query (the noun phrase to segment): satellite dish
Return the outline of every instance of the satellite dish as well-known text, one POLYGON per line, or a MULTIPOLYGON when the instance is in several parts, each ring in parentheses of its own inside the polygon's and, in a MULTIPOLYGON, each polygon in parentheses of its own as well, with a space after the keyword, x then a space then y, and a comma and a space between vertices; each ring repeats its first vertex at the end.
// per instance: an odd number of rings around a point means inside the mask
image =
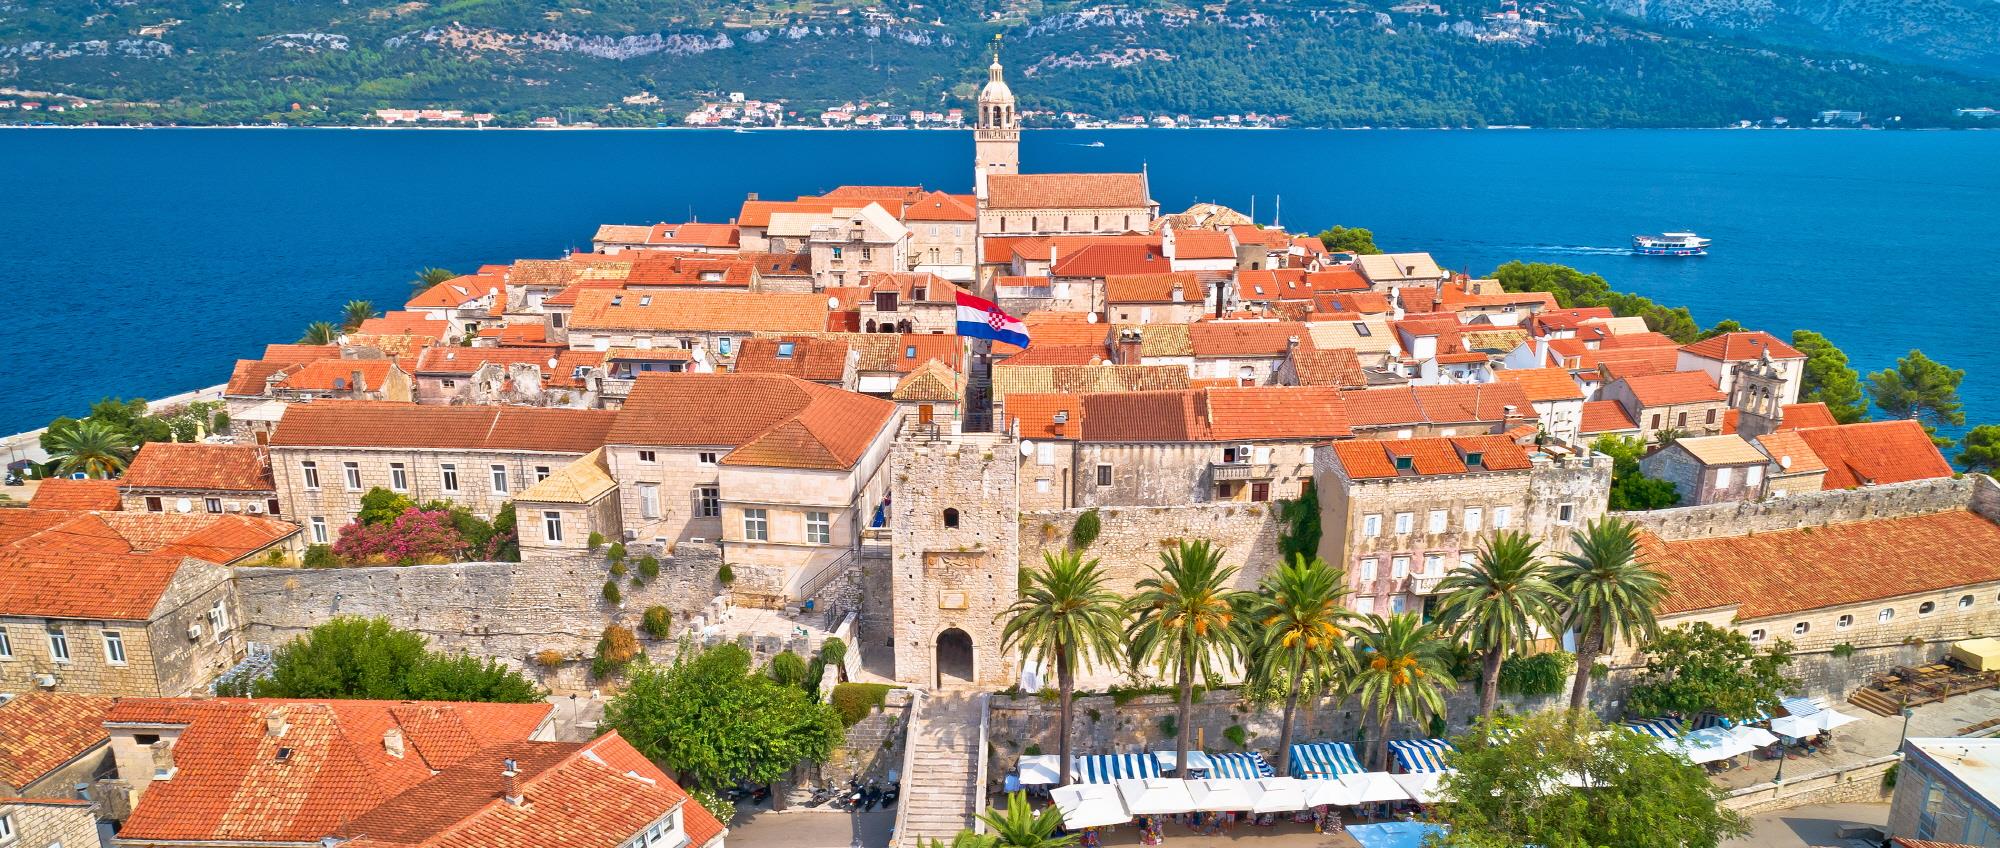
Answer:
POLYGON ((191 513, 192 508, 192 504, 190 500, 186 498, 181 498, 176 500, 175 507, 176 511, 183 514, 191 513))
POLYGON ((1023 457, 1029 457, 1033 456, 1036 448, 1035 444, 1030 440, 1021 440, 1019 450, 1023 457))
POLYGON ((838 310, 840 305, 840 299, 836 296, 830 296, 827 302, 829 311, 833 311, 838 310))
POLYGON ((558 367, 558 358, 552 357, 547 360, 547 366, 551 369, 558 367))
POLYGON ((1778 463, 1781 469, 1788 470, 1792 467, 1792 459, 1788 454, 1779 458, 1778 463))
POLYGON ((692 359, 697 362, 705 362, 706 360, 705 348, 695 348, 691 350, 692 359))
POLYGON ((1087 313, 1086 320, 1088 324, 1094 324, 1098 322, 1098 318, 1097 313, 1091 312, 1087 313))

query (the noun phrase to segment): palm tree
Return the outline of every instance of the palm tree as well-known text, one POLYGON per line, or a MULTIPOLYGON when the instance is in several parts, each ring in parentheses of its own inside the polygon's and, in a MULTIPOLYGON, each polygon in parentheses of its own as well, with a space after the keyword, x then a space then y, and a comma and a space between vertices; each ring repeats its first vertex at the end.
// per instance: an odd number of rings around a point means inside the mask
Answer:
POLYGON ((335 344, 340 334, 339 330, 329 322, 320 321, 309 324, 305 332, 299 340, 299 344, 320 345, 335 344))
POLYGON ((1059 785, 1069 784, 1071 767, 1070 740, 1072 700, 1075 673, 1080 665, 1116 662, 1123 614, 1122 600, 1106 589, 1098 559, 1083 560, 1079 551, 1069 549, 1059 553, 1044 553, 1044 567, 1023 574, 1025 586, 1019 598, 1002 614, 1008 617, 1001 634, 1003 650, 1019 649, 1025 661, 1054 665, 1059 695, 1058 755, 1061 764, 1059 785))
POLYGON ((1649 638, 1658 632, 1656 609, 1665 593, 1665 576, 1638 558, 1636 527, 1625 520, 1606 516, 1572 532, 1573 553, 1565 553, 1548 577, 1563 595, 1564 624, 1577 633, 1576 675, 1571 694, 1571 710, 1582 710, 1585 706, 1591 670, 1598 655, 1616 644, 1621 636, 1649 638))
POLYGON ((1372 761, 1386 769, 1389 730, 1393 720, 1421 721, 1446 715, 1444 694, 1457 686, 1448 668, 1450 643, 1433 624, 1424 624, 1416 613, 1401 613, 1385 618, 1371 614, 1357 634, 1357 671, 1350 687, 1359 695, 1363 708, 1377 714, 1379 732, 1372 761))
POLYGON ((343 309, 342 329, 347 332, 352 332, 358 330, 364 321, 377 317, 378 314, 370 301, 362 300, 354 300, 346 303, 343 309))
POLYGON ((1561 594, 1548 579, 1549 566, 1537 556, 1539 544, 1521 531, 1503 531, 1490 538, 1471 566, 1455 570, 1439 583, 1440 600, 1435 620, 1439 627, 1462 639, 1482 654, 1480 715, 1491 716, 1496 707, 1500 669, 1508 653, 1525 651, 1534 638, 1538 626, 1556 630, 1561 594))
POLYGON ((66 474, 81 472, 92 478, 109 478, 123 471, 135 446, 129 434, 110 423, 91 419, 85 419, 73 425, 49 432, 47 446, 60 471, 66 474))
POLYGON ((458 275, 454 272, 447 269, 435 267, 428 267, 419 270, 411 282, 413 289, 413 294, 419 294, 440 283, 456 278, 458 275))
POLYGON ((1194 681, 1196 674, 1212 680, 1218 661, 1233 664, 1245 649, 1246 635, 1238 623, 1238 612, 1244 605, 1242 593, 1227 587, 1238 568, 1221 566, 1221 552, 1204 540, 1184 541, 1161 554, 1162 565, 1135 586, 1138 592, 1127 604, 1135 616, 1125 631, 1133 667, 1150 661, 1162 675, 1172 675, 1179 689, 1175 764, 1185 773, 1194 681))
POLYGON ((954 848, 959 848, 962 844, 968 848, 1062 848, 1078 843, 1079 837, 1074 834, 1054 835, 1061 823, 1061 812, 1052 804, 1038 814, 1031 808, 1024 791, 1009 793, 1005 811, 990 809, 981 812, 978 816, 986 825, 990 833, 967 840, 967 834, 962 833, 953 843, 954 848))
POLYGON ((1253 599, 1249 621, 1254 624, 1257 645, 1251 674, 1258 683, 1283 682, 1287 689, 1278 747, 1278 774, 1290 775, 1292 741, 1297 704, 1308 679, 1318 688, 1324 687, 1349 665, 1345 625, 1351 615, 1341 603, 1348 591, 1342 570, 1331 567, 1317 556, 1310 560, 1295 552, 1293 558, 1263 580, 1260 594, 1253 599))

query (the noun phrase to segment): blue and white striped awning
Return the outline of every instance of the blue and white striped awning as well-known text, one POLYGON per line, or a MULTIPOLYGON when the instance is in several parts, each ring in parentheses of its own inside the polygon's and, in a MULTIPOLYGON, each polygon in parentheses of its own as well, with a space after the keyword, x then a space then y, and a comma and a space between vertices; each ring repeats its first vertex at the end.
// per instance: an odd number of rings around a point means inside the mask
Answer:
POLYGON ((1779 702, 1789 714, 1796 717, 1807 716, 1821 712, 1822 708, 1811 699, 1800 697, 1782 697, 1779 702))
POLYGON ((1210 768, 1209 777, 1216 779, 1232 779, 1253 780, 1258 778, 1275 776, 1275 771, 1260 753, 1253 752, 1234 752, 1209 756, 1210 768))
POLYGON ((1091 784, 1108 784, 1118 780, 1156 777, 1160 774, 1157 762, 1151 754, 1113 754, 1078 757, 1079 770, 1073 775, 1078 783, 1091 784))
POLYGON ((1668 740, 1678 738, 1681 734, 1681 723, 1679 719, 1670 717, 1661 717, 1652 719, 1627 721, 1623 724, 1632 730, 1655 737, 1659 739, 1668 740))
POLYGON ((1418 739, 1414 740, 1391 740, 1388 744, 1393 755, 1406 772, 1416 774, 1447 771, 1447 767, 1444 763, 1445 755, 1455 750, 1449 742, 1439 739, 1418 739))
POLYGON ((1290 767, 1292 777, 1303 779, 1335 779, 1344 774, 1358 774, 1364 771, 1349 744, 1340 742, 1317 742, 1293 745, 1290 767))
POLYGON ((1743 720, 1734 720, 1726 718, 1714 713, 1704 713, 1696 719, 1693 729, 1700 730, 1716 727, 1731 729, 1739 725, 1748 725, 1767 720, 1771 717, 1768 712, 1761 710, 1754 716, 1743 720))

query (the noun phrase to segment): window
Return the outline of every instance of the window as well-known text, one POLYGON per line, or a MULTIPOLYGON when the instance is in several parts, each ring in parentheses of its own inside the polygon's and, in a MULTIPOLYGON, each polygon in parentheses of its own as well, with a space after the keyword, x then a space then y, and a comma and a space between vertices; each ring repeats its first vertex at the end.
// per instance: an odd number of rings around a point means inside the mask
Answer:
POLYGON ((1511 507, 1498 507, 1494 509, 1493 518, 1493 525, 1494 529, 1504 529, 1508 527, 1511 521, 1511 507))
POLYGON ((1360 560, 1359 569, 1361 580, 1365 583, 1373 582, 1378 578, 1379 560, 1375 557, 1368 557, 1360 560))
POLYGON ((11 815, 0 815, 0 842, 10 842, 16 838, 16 832, 11 815))
POLYGON ((954 508, 946 508, 942 514, 943 527, 950 529, 955 529, 959 527, 959 511, 954 508))
POLYGON ((795 343, 791 342, 780 342, 777 346, 776 358, 789 359, 794 356, 795 347, 795 343))
POLYGON ((1464 464, 1470 468, 1483 466, 1483 452, 1466 452, 1464 460, 1464 464))
POLYGON ((1038 465, 1054 465, 1055 460, 1054 453, 1054 445, 1049 442, 1041 442, 1036 445, 1036 457, 1038 465))
POLYGON ((897 293, 892 291, 876 292, 874 298, 876 312, 897 312, 897 293))
POLYGON ((1448 510, 1431 510, 1428 515, 1427 532, 1432 533, 1441 533, 1445 531, 1448 521, 1448 510))
POLYGON ((1401 595, 1395 595, 1390 597, 1390 611, 1391 615, 1400 615, 1407 611, 1407 596, 1401 595))
POLYGON ((1353 606, 1354 611, 1360 615, 1369 615, 1373 613, 1374 603, 1374 598, 1370 597, 1359 597, 1354 599, 1353 606))
POLYGON ((1395 456, 1393 459, 1393 468, 1398 471, 1413 469, 1413 456, 1395 456))
POLYGON ((1363 536, 1369 538, 1378 537, 1381 533, 1381 515, 1377 514, 1370 514, 1363 517, 1363 536))
POLYGON ((872 247, 868 246, 863 246, 861 249, 861 260, 866 261, 872 260, 872 247))
POLYGON ((649 450, 640 450, 638 453, 638 460, 643 463, 653 463, 657 462, 657 456, 655 451, 649 450))
POLYGON ((223 510, 223 505, 220 498, 209 497, 204 499, 204 507, 206 512, 213 514, 220 514, 223 510))
POLYGON ((1395 533, 1400 534, 1406 534, 1412 531, 1414 520, 1414 514, 1409 512, 1396 513, 1395 520, 1395 533))
POLYGON ((1895 611, 1893 608, 1883 608, 1878 614, 1878 623, 1888 623, 1895 617, 1895 611))
POLYGON ((305 489, 316 490, 320 488, 320 483, 316 463, 312 461, 303 461, 300 465, 305 489))
MULTIPOLYGON (((697 455, 699 464, 712 466, 718 464, 718 452, 701 452, 697 455)), ((651 461, 649 458, 644 461, 651 461)), ((649 454, 652 452, 643 452, 649 454)))
POLYGON ((1757 486, 1761 481, 1763 468, 1760 464, 1755 466, 1750 466, 1744 469, 1744 484, 1747 486, 1757 486))
POLYGON ((1652 417, 1651 427, 1656 430, 1660 428, 1662 424, 1662 415, 1656 412, 1652 417))
POLYGON ((1107 464, 1099 464, 1096 470, 1096 478, 1098 486, 1108 486, 1112 485, 1112 467, 1107 464))
POLYGON ((1409 573, 1411 562, 1411 557, 1407 556, 1394 556, 1391 561, 1391 579, 1401 579, 1407 577, 1409 573))
POLYGON ((314 544, 329 544, 327 525, 323 517, 313 516, 310 520, 312 539, 314 544))
POLYGON ((498 494, 505 494, 508 490, 508 478, 506 467, 500 464, 489 465, 492 492, 498 494))
POLYGON ((47 634, 51 656, 56 662, 67 663, 71 661, 71 657, 67 635, 62 630, 49 630, 47 634))
POLYGON ((1753 629, 1749 635, 1749 640, 1753 643, 1760 643, 1765 640, 1767 634, 1765 630, 1761 629, 1753 629))
POLYGON ((652 519, 659 517, 659 509, 658 486, 654 484, 640 484, 638 487, 640 514, 642 518, 652 519))
POLYGON ((358 463, 350 461, 342 463, 343 480, 345 487, 348 491, 361 491, 361 478, 358 463))
POLYGON ((1844 630, 1850 628, 1853 623, 1853 615, 1840 615, 1836 622, 1836 630, 1844 630))
POLYGON ((1957 605, 1959 609, 1968 609, 1972 607, 1974 603, 1974 597, 1971 595, 1965 595, 1958 600, 1957 605))
POLYGON ((162 498, 157 496, 148 496, 144 500, 146 511, 155 513, 163 511, 163 505, 162 498))
POLYGON ((107 663, 113 665, 124 665, 126 661, 126 655, 121 633, 117 631, 104 631, 102 635, 107 663))
POLYGON ((1725 489, 1729 487, 1732 479, 1732 469, 1727 467, 1723 467, 1715 470, 1714 477, 1714 484, 1717 489, 1725 489))
POLYGON ((763 541, 768 539, 768 525, 766 509, 746 509, 743 513, 743 534, 745 539, 753 541, 763 541))
POLYGON ((1484 513, 1482 508, 1467 508, 1464 512, 1463 522, 1464 528, 1467 532, 1479 532, 1482 528, 1484 513))
POLYGON ((1935 611, 1936 606, 1935 602, 1925 601, 1919 605, 1918 614, 1921 616, 1927 616, 1931 614, 1935 611))
POLYGON ((1716 423, 1717 411, 1714 407, 1707 410, 1706 417, 1706 423, 1711 425, 1716 423))
POLYGON ((1574 515, 1574 508, 1573 504, 1567 503, 1559 504, 1558 510, 1557 523, 1566 525, 1572 523, 1574 515))
POLYGON ((805 516, 806 532, 806 542, 813 544, 831 544, 831 534, 830 513, 822 511, 808 511, 805 516))
POLYGON ((552 543, 562 542, 563 536, 562 517, 560 511, 543 511, 543 526, 545 541, 552 543))
POLYGON ((1684 428, 1687 426, 1687 412, 1679 412, 1677 418, 1677 427, 1684 428))
POLYGON ((11 641, 5 628, 0 628, 0 658, 12 658, 13 654, 11 641))
POLYGON ((732 355, 733 345, 733 339, 729 337, 722 337, 718 339, 718 353, 723 356, 728 356, 732 355))
POLYGON ((230 623, 225 601, 217 600, 206 613, 214 639, 218 643, 223 641, 228 630, 230 623))
POLYGON ((697 487, 697 513, 699 517, 720 517, 719 492, 719 487, 711 486, 697 487))
POLYGON ((1440 554, 1425 554, 1423 576, 1437 576, 1443 574, 1443 556, 1440 554))
POLYGON ((274 517, 280 515, 280 508, 279 501, 275 498, 267 499, 266 505, 268 513, 274 517))
POLYGON ((536 483, 546 480, 551 474, 551 470, 550 466, 535 466, 534 471, 536 483))
POLYGON ((390 479, 391 489, 398 492, 407 491, 408 487, 407 472, 406 466, 402 463, 390 463, 390 479))
POLYGON ((442 488, 444 492, 456 493, 459 489, 459 482, 455 464, 445 462, 441 467, 442 488))
POLYGON ((1794 635, 1805 635, 1810 631, 1811 627, 1809 622, 1797 622, 1793 628, 1794 635))

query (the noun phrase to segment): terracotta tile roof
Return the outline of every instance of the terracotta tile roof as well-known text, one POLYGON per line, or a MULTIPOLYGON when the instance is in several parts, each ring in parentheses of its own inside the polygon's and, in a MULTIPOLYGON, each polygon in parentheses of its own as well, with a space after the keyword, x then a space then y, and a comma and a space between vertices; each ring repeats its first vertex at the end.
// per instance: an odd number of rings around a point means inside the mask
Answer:
POLYGON ((505 281, 498 276, 464 275, 437 284, 409 299, 405 305, 407 309, 416 310, 428 308, 443 309, 458 309, 486 297, 490 291, 496 296, 492 309, 496 313, 504 310, 504 295, 505 281))
POLYGON ((1202 358, 1241 357, 1277 357, 1285 355, 1295 339, 1304 344, 1310 337, 1303 324, 1295 322, 1253 321, 1242 322, 1222 321, 1203 321, 1191 325, 1189 331, 1194 356, 1202 358))
POLYGON ((902 210, 902 219, 907 222, 972 222, 977 221, 976 198, 969 195, 955 195, 935 191, 925 193, 911 201, 902 210))
POLYGON ((1009 394, 1005 400, 1005 411, 1010 429, 1017 427, 1021 439, 1063 440, 1076 441, 1082 432, 1084 395, 1052 393, 1023 393, 1009 394), (1058 412, 1067 413, 1067 420, 1060 426, 1054 420, 1058 412))
POLYGON ((1351 434, 1338 390, 1321 387, 1250 387, 1242 388, 1201 388, 1176 391, 1085 394, 1082 442, 1207 442, 1249 440, 1305 440, 1339 438, 1351 434))
POLYGON ((1801 473, 1822 472, 1826 470, 1826 466, 1813 451, 1810 445, 1793 431, 1782 430, 1765 434, 1754 440, 1763 453, 1773 462, 1779 464, 1783 470, 1775 473, 1801 473))
MULTIPOLYGON (((1641 536, 1643 555, 1669 577, 1669 591, 1660 611, 1663 615, 1737 605, 1739 620, 1750 620, 2000 581, 2000 526, 1973 513, 1957 510, 1923 515, 1872 520, 1738 536, 1665 542, 1648 532, 1641 536)), ((1915 616, 1915 609, 1902 609, 1898 614, 1915 616)))
POLYGON ((1317 292, 1357 292, 1370 290, 1371 286, 1366 277, 1358 270, 1351 266, 1335 266, 1307 274, 1305 279, 1317 292))
POLYGON ((1465 283, 1453 283, 1440 288, 1437 293, 1437 305, 1441 310, 1454 312, 1483 307, 1500 306, 1539 307, 1543 309, 1556 309, 1557 304, 1553 295, 1547 292, 1504 292, 1474 293, 1468 292, 1465 283))
POLYGON ((737 258, 753 265, 760 276, 768 277, 779 276, 806 276, 812 274, 811 253, 739 253, 737 258))
POLYGON ((678 224, 655 223, 648 231, 646 243, 650 245, 680 245, 717 249, 737 247, 740 243, 740 230, 736 225, 727 224, 690 222, 678 224))
POLYGON ((1638 426, 1619 402, 1607 400, 1587 401, 1583 404, 1579 432, 1584 435, 1591 435, 1603 433, 1624 433, 1628 431, 1636 434, 1638 426))
POLYGON ((1827 468, 1822 488, 1830 490, 1952 476, 1954 471, 1932 442, 1920 423, 1913 420, 1892 420, 1790 430, 1806 442, 1827 468))
POLYGON ((1608 307, 1587 307, 1550 310, 1540 312, 1529 319, 1530 327, 1536 330, 1538 335, 1550 329, 1573 329, 1592 319, 1610 319, 1615 317, 1608 307))
POLYGON ((1521 387, 1513 384, 1494 383, 1466 385, 1410 386, 1342 392, 1352 424, 1358 427, 1388 427, 1417 424, 1450 424, 1500 422, 1506 415, 1505 407, 1512 406, 1515 420, 1536 421, 1538 416, 1521 387))
POLYGON ((1180 260, 1235 259, 1235 241, 1228 231, 1189 229, 1173 231, 1175 258, 1180 260))
POLYGON ((926 361, 934 359, 957 371, 964 341, 956 335, 918 333, 898 334, 849 332, 827 332, 823 333, 789 333, 775 337, 781 339, 814 339, 841 344, 854 352, 858 357, 856 368, 858 373, 907 373, 926 361))
POLYGON ((1422 286, 1402 286, 1394 291, 1395 298, 1405 312, 1418 315, 1436 312, 1439 306, 1436 287, 1422 286))
POLYGON ((31 508, 0 510, 0 550, 50 529, 58 527, 77 518, 76 510, 31 508))
MULTIPOLYGON (((419 375, 471 375, 489 361, 503 367, 514 364, 532 364, 547 377, 550 372, 548 360, 556 358, 560 369, 562 354, 570 351, 545 348, 473 347, 444 346, 425 348, 419 352, 412 372, 419 375)), ((600 357, 602 352, 591 351, 600 357)))
POLYGON ((355 389, 355 377, 359 375, 361 391, 380 391, 388 381, 390 371, 397 366, 389 359, 321 359, 290 367, 280 372, 272 387, 294 390, 321 391, 347 391, 355 389))
POLYGON ((1293 236, 1281 229, 1263 227, 1253 224, 1233 225, 1226 228, 1236 239, 1239 244, 1256 244, 1275 251, 1282 251, 1290 247, 1293 236))
POLYGON ((1789 430, 1810 427, 1823 427, 1838 426, 1838 422, 1823 402, 1786 404, 1780 407, 1780 420, 1778 430, 1789 430))
POLYGON ((1322 350, 1311 344, 1309 337, 1292 355, 1294 373, 1299 385, 1341 388, 1362 388, 1368 384, 1355 350, 1342 348, 1322 350))
POLYGON ((211 522, 157 549, 158 554, 189 557, 225 565, 233 564, 303 531, 299 526, 278 519, 231 514, 214 515, 211 522))
POLYGON ((928 360, 905 376, 891 394, 892 400, 904 402, 936 402, 957 403, 963 400, 964 390, 964 381, 957 373, 936 360, 928 360))
POLYGON ((1088 365, 1112 359, 1105 345, 1053 345, 1037 343, 1025 350, 1008 356, 1005 362, 1010 365, 1088 365))
POLYGON ((914 302, 956 304, 956 294, 963 290, 944 278, 929 272, 878 272, 864 274, 861 287, 871 294, 878 292, 896 292, 902 302, 914 302), (920 289, 924 296, 920 299, 915 296, 920 289))
POLYGON ((1759 359, 1767 352, 1772 358, 1779 359, 1804 358, 1803 354, 1766 331, 1725 333, 1681 347, 1683 351, 1708 359, 1726 362, 1759 359))
POLYGON ((1650 408, 1683 404, 1726 401, 1726 396, 1716 388, 1715 380, 1705 372, 1687 371, 1623 377, 1623 381, 1641 408, 1650 408))
POLYGON ((1499 382, 1519 385, 1531 402, 1583 400, 1584 394, 1568 370, 1556 368, 1534 368, 1530 369, 1507 369, 1493 372, 1499 382))
POLYGON ((434 770, 445 770, 497 744, 525 740, 550 715, 550 704, 483 704, 438 702, 140 699, 126 698, 114 705, 106 719, 113 724, 164 724, 185 726, 172 748, 176 773, 170 781, 154 781, 120 831, 125 838, 140 840, 238 842, 314 842, 399 794, 430 780, 434 770), (384 740, 392 729, 402 734, 403 756, 392 756, 384 740), (272 736, 266 721, 273 716, 283 721, 282 735, 272 736))
MULTIPOLYGON (((1673 339, 1660 333, 1652 332, 1617 334, 1606 332, 1597 342, 1597 350, 1611 350, 1657 348, 1677 348, 1673 339)), ((1596 330, 1601 328, 1591 325, 1580 329, 1587 330, 1596 330)))
POLYGON ((32 690, 20 693, 0 706, 0 784, 19 790, 40 779, 71 760, 109 740, 102 722, 114 702, 113 698, 69 693, 32 690))
POLYGON ((441 319, 432 319, 424 313, 409 311, 389 311, 378 317, 365 320, 355 332, 368 335, 414 335, 441 339, 450 331, 449 322, 441 319))
POLYGON ((545 307, 574 307, 584 292, 596 289, 623 289, 625 282, 622 276, 616 279, 588 279, 580 280, 554 295, 544 299, 543 303, 545 307))
POLYGON ((1106 303, 1152 303, 1201 302, 1204 288, 1194 274, 1187 272, 1170 272, 1149 274, 1118 274, 1105 277, 1104 292, 1106 303))
POLYGON ((996 402, 1016 392, 1037 393, 1065 393, 1080 394, 1098 392, 1149 391, 1187 388, 1190 384, 1186 365, 1152 365, 1014 366, 1001 362, 992 367, 993 394, 996 402))
POLYGON ((837 341, 806 337, 781 336, 777 337, 755 337, 745 340, 739 347, 734 360, 734 371, 741 373, 764 373, 787 374, 807 381, 839 384, 844 378, 850 353, 848 345, 837 341))
POLYGON ((655 372, 639 375, 606 441, 626 445, 706 445, 734 447, 722 459, 722 464, 838 470, 852 468, 893 416, 897 407, 892 402, 776 374, 679 374, 655 372))
POLYGON ((0 615, 147 621, 185 559, 177 555, 132 553, 123 539, 112 533, 97 515, 85 513, 0 551, 0 615))
POLYGON ((227 396, 260 396, 265 393, 267 378, 290 366, 318 359, 337 358, 341 355, 337 345, 268 345, 263 358, 255 360, 237 360, 225 390, 227 396))
POLYGON ((494 340, 501 349, 521 347, 563 348, 565 343, 548 341, 547 328, 544 324, 517 324, 515 325, 489 326, 481 328, 478 333, 478 338, 494 340))
POLYGON ((743 204, 736 224, 742 227, 769 227, 773 213, 831 214, 839 204, 823 200, 809 199, 802 199, 795 201, 780 201, 746 200, 743 204))
POLYGON ((34 495, 28 502, 31 508, 53 510, 117 510, 121 508, 120 484, 118 480, 98 479, 45 478, 40 482, 34 495))
POLYGON ((1111 331, 1107 324, 1086 322, 1084 313, 1029 312, 1024 318, 1031 340, 1031 346, 1050 346, 1067 347, 1095 345, 1101 347, 1109 343, 1111 338, 1111 331))
POLYGON ((998 174, 987 177, 987 206, 991 209, 1079 209, 1144 207, 1150 205, 1144 174, 1115 173, 1111 174, 1058 173, 1054 174, 998 174))
POLYGON ((587 504, 616 489, 616 481, 609 475, 602 448, 598 448, 554 470, 548 477, 534 483, 514 496, 516 501, 577 504, 587 504))
POLYGON ((322 401, 292 406, 269 442, 275 447, 425 448, 501 451, 538 451, 581 454, 602 445, 619 413, 615 411, 493 406, 439 406, 367 401, 322 401))
POLYGON ((1613 379, 1641 376, 1670 374, 1676 371, 1678 355, 1676 347, 1645 347, 1584 351, 1578 359, 1579 368, 1600 371, 1613 379))
POLYGON ((122 487, 129 488, 194 490, 236 492, 269 492, 276 491, 267 459, 262 449, 254 445, 183 443, 150 443, 143 446, 131 461, 121 480, 122 487))
POLYGON ((630 288, 698 286, 739 288, 747 290, 754 278, 755 263, 734 257, 720 257, 711 255, 656 252, 639 253, 624 283, 630 288))
POLYGON ((1171 262, 1164 255, 1156 242, 1098 240, 1073 248, 1060 249, 1051 268, 1051 276, 1074 278, 1103 278, 1115 275, 1164 273, 1172 271, 1171 262))
POLYGON ((1505 435, 1462 436, 1464 437, 1339 441, 1332 445, 1335 456, 1349 479, 1380 479, 1491 471, 1525 470, 1533 466, 1526 449, 1505 435), (1408 468, 1398 468, 1398 459, 1407 459, 1408 468), (1467 462, 1475 455, 1481 461, 1476 467, 1467 462))
POLYGON ((1704 465, 1726 465, 1761 464, 1770 460, 1742 437, 1732 434, 1723 434, 1714 436, 1684 437, 1676 440, 1672 447, 1685 451, 1704 465))
POLYGON ((598 330, 624 330, 722 332, 789 332, 826 330, 827 312, 825 295, 812 293, 676 291, 649 294, 611 289, 594 289, 580 292, 570 319, 571 335, 598 330))
MULTIPOLYGON (((1377 314, 1390 312, 1391 308, 1386 293, 1367 291, 1335 293, 1318 292, 1315 296, 1315 305, 1323 313, 1339 314, 1345 313, 1377 314)), ((1327 317, 1314 320, 1341 320, 1337 318, 1327 317)))
POLYGON ((1131 325, 1115 325, 1114 332, 1129 329, 1139 330, 1141 336, 1141 357, 1184 357, 1193 355, 1189 324, 1136 324, 1131 325))

